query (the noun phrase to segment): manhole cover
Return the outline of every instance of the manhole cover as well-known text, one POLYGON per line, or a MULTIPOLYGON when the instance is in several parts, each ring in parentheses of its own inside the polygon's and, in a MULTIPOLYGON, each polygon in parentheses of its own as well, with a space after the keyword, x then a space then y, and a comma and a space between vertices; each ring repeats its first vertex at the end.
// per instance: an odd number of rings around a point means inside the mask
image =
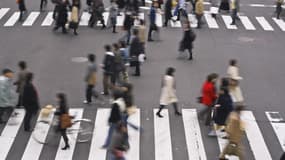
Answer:
POLYGON ((85 57, 73 57, 71 60, 72 62, 81 63, 87 62, 89 60, 85 57))
POLYGON ((256 39, 249 37, 239 37, 238 40, 242 42, 252 42, 256 39))

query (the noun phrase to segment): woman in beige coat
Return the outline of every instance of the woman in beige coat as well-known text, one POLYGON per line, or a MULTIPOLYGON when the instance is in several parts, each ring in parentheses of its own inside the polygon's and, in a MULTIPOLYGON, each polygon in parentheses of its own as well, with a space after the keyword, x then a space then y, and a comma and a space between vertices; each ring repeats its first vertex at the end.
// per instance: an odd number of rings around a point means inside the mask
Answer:
POLYGON ((74 35, 78 35, 77 31, 79 23, 79 11, 81 6, 80 1, 81 0, 73 0, 72 3, 71 15, 71 19, 69 24, 69 28, 70 28, 74 30, 74 35))
POLYGON ((178 100, 176 95, 176 91, 174 75, 175 69, 171 67, 169 67, 166 72, 166 74, 163 78, 162 83, 161 95, 160 100, 160 106, 159 110, 156 114, 157 116, 161 118, 163 117, 160 113, 164 107, 170 104, 172 104, 175 110, 175 115, 179 115, 180 117, 181 113, 178 110, 178 106, 177 104, 178 100))

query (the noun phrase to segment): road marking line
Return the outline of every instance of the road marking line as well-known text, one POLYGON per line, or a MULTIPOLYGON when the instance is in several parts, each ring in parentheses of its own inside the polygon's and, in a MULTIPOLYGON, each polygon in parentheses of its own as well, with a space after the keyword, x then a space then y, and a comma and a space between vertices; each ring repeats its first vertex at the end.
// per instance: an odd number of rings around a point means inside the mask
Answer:
POLYGON ((125 13, 119 13, 122 15, 118 16, 117 17, 117 22, 116 26, 123 26, 125 17, 125 13))
POLYGON ((219 27, 215 18, 212 17, 211 14, 206 14, 205 12, 205 18, 209 28, 211 28, 218 29, 219 27))
POLYGON ((265 142, 260 129, 252 112, 253 111, 243 111, 241 114, 241 118, 244 122, 245 120, 245 129, 248 140, 255 159, 259 160, 264 159, 268 160, 272 160, 272 159, 265 142))
POLYGON ((258 22, 262 27, 265 31, 273 31, 274 29, 273 28, 264 17, 256 17, 256 18, 258 22))
POLYGON ((162 19, 162 15, 160 13, 156 13, 156 24, 158 27, 162 27, 163 25, 162 19))
POLYGON ((51 26, 54 20, 53 17, 53 12, 48 12, 48 13, 46 17, 41 25, 42 26, 51 26))
POLYGON ((282 31, 285 31, 285 22, 281 19, 273 18, 274 22, 279 26, 282 31))
POLYGON ((160 113, 165 117, 161 118, 157 117, 156 113, 158 110, 159 109, 155 109, 153 110, 154 120, 154 126, 155 138, 154 136, 155 142, 155 160, 173 160, 172 150, 171 135, 169 121, 169 116, 168 109, 165 109, 160 113))
POLYGON ((0 11, 0 20, 7 14, 10 9, 11 8, 1 8, 0 11))
POLYGON ((30 14, 23 24, 23 26, 32 26, 35 21, 40 14, 40 12, 31 12, 30 14))
MULTIPOLYGON (((72 139, 70 137, 69 139, 70 149, 66 150, 62 150, 61 148, 65 145, 64 142, 63 138, 61 138, 60 143, 58 147, 57 153, 55 159, 56 160, 72 160, 72 159, 76 144, 76 140, 73 140, 76 139, 77 139, 78 133, 74 133, 74 135, 72 135, 76 138, 72 139)), ((75 119, 81 119, 83 115, 83 109, 70 109, 70 114, 72 115, 76 115, 75 119)), ((78 123, 77 123, 72 126, 73 129, 78 129, 80 128, 80 124, 78 123)))
POLYGON ((100 160, 104 159, 105 160, 106 158, 107 151, 105 149, 101 149, 101 145, 102 147, 105 142, 105 139, 108 134, 109 127, 108 124, 108 120, 110 113, 111 109, 107 109, 99 108, 97 111, 95 122, 95 123, 92 140, 89 153, 89 160, 100 160))
POLYGON ((88 12, 83 12, 81 16, 80 23, 79 21, 79 26, 88 26, 89 20, 91 16, 88 12))
POLYGON ((251 4, 248 6, 255 7, 265 7, 265 5, 263 4, 251 4))
POLYGON ((14 26, 17 21, 19 20, 20 12, 15 12, 4 25, 5 27, 9 27, 14 26))
MULTIPOLYGON (((132 127, 128 126, 129 140, 130 146, 131 146, 129 151, 126 154, 126 159, 129 160, 139 160, 140 158, 140 131, 138 130, 134 130, 132 127)), ((140 111, 141 110, 137 109, 136 113, 130 116, 128 120, 131 123, 138 126, 140 129, 140 111)))
POLYGON ((269 120, 272 127, 273 128, 279 142, 284 152, 285 152, 285 125, 284 120, 283 118, 279 119, 272 118, 270 115, 271 113, 278 114, 280 113, 278 112, 265 112, 266 115, 268 119, 269 120), (284 122, 279 122, 282 121, 284 122))
POLYGON ((256 29, 247 16, 239 16, 240 19, 244 26, 246 30, 256 30, 256 29))
POLYGON ((188 18, 190 22, 191 27, 196 28, 197 28, 198 25, 197 22, 196 16, 192 14, 190 14, 189 13, 188 18))
MULTIPOLYGON (((109 12, 104 12, 103 15, 105 25, 107 26, 109 17, 109 12)), ((101 22, 99 20, 97 23, 97 26, 102 26, 101 22)))
MULTIPOLYGON (((34 159, 35 160, 39 159, 42 149, 44 145, 37 142, 33 139, 32 134, 31 136, 28 143, 27 144, 24 153, 22 157, 22 160, 30 160, 34 159)), ((41 131, 45 131, 46 132, 42 132, 41 135, 43 140, 46 140, 48 133, 49 132, 50 124, 46 124, 42 123, 42 124, 37 123, 37 125, 35 129, 40 127, 41 131)), ((54 115, 52 112, 49 117, 45 121, 52 122, 54 115)), ((39 116, 37 122, 43 119, 39 116)))
POLYGON ((186 139, 187 148, 188 154, 188 158, 191 160, 206 160, 207 158, 201 134, 201 132, 197 116, 197 112, 196 109, 182 109, 182 115, 186 139))
POLYGON ((237 26, 235 25, 231 25, 232 20, 231 16, 226 15, 222 15, 222 18, 227 28, 227 29, 236 30, 237 28, 237 26))
POLYGON ((2 160, 6 159, 10 149, 11 148, 13 144, 20 127, 23 121, 25 113, 24 109, 15 109, 15 113, 16 112, 19 114, 15 117, 10 117, 6 125, 1 134, 0 139, 0 145, 1 143, 0 152, 0 159, 2 160), (15 122, 17 123, 14 123, 15 122))

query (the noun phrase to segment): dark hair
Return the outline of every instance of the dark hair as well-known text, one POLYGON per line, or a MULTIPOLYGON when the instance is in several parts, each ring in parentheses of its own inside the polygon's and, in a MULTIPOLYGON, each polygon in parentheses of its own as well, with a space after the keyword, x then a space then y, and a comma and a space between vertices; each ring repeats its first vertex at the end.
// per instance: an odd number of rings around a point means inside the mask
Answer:
POLYGON ((237 62, 237 60, 233 59, 231 59, 229 64, 232 66, 236 66, 237 62))
POLYGON ((214 79, 218 78, 218 74, 216 73, 212 73, 207 76, 207 81, 210 82, 214 79))
POLYGON ((32 81, 34 77, 33 73, 29 72, 28 74, 27 72, 26 79, 26 83, 28 83, 32 81))
POLYGON ((66 95, 63 93, 59 93, 58 92, 57 97, 59 100, 59 105, 61 113, 67 113, 67 102, 66 95))
POLYGON ((145 23, 146 22, 142 19, 140 19, 140 25, 144 25, 145 23))
POLYGON ((88 54, 88 60, 91 62, 95 62, 96 58, 97 57, 93 54, 88 54))
POLYGON ((116 43, 114 43, 113 46, 114 49, 117 50, 119 49, 119 45, 116 43))
POLYGON ((123 40, 119 41, 119 43, 122 48, 126 48, 126 45, 125 41, 121 41, 123 40))
POLYGON ((134 28, 136 29, 133 29, 133 33, 134 35, 138 35, 139 32, 138 29, 134 28))
POLYGON ((105 45, 104 47, 107 52, 110 51, 111 51, 111 46, 109 45, 105 45))
POLYGON ((229 91, 227 87, 221 87, 220 90, 221 91, 225 92, 223 93, 227 95, 229 94, 229 91))
POLYGON ((166 71, 166 75, 173 76, 174 71, 175 73, 175 68, 171 67, 168 67, 166 71))
POLYGON ((221 87, 228 87, 229 85, 229 79, 224 77, 224 78, 221 79, 221 87))
POLYGON ((27 65, 25 61, 20 61, 18 64, 19 67, 23 70, 27 68, 27 65))
POLYGON ((2 74, 4 75, 8 73, 13 73, 13 71, 7 68, 6 68, 2 70, 2 74))

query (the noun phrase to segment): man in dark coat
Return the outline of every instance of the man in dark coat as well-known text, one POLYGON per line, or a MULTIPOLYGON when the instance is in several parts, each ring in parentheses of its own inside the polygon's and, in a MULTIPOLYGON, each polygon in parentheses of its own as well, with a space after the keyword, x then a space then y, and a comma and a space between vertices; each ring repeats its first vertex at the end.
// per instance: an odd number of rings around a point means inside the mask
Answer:
POLYGON ((26 0, 18 0, 19 10, 20 12, 19 21, 22 21, 24 11, 25 13, 27 9, 26 10, 25 1, 26 0))
POLYGON ((158 28, 156 24, 156 12, 157 14, 156 9, 158 7, 158 3, 157 1, 153 1, 152 6, 150 10, 150 14, 149 16, 150 22, 148 23, 150 23, 148 35, 148 41, 153 41, 152 36, 152 32, 154 31, 158 31, 158 28))
POLYGON ((38 95, 36 89, 32 83, 33 78, 33 74, 31 73, 29 73, 27 74, 26 83, 24 87, 23 98, 23 104, 26 111, 26 113, 24 119, 24 130, 29 132, 31 129, 30 123, 31 119, 37 112, 39 108, 39 100, 38 95))
MULTIPOLYGON (((111 47, 110 45, 106 45, 105 47, 105 51, 106 51, 102 66, 103 70, 104 70, 103 75, 103 87, 104 91, 101 93, 104 95, 109 95, 109 88, 110 80, 113 76, 114 72, 114 60, 115 56, 113 52, 111 51, 111 47)), ((113 81, 112 79, 111 81, 113 81)))
POLYGON ((187 23, 185 28, 184 29, 184 35, 182 41, 180 42, 180 46, 179 51, 182 52, 185 50, 188 50, 189 52, 189 56, 188 60, 192 60, 193 59, 193 55, 192 51, 193 47, 193 40, 194 42, 196 35, 195 37, 195 33, 192 30, 189 23, 187 23))
POLYGON ((70 4, 68 0, 63 0, 62 2, 58 4, 57 10, 56 25, 54 28, 54 32, 55 31, 59 28, 61 27, 62 29, 62 33, 66 34, 67 32, 65 26, 68 20, 67 17, 68 19, 68 12, 67 7, 70 7, 70 4))
POLYGON ((125 34, 126 40, 126 44, 128 45, 130 41, 131 33, 132 26, 134 25, 134 19, 131 12, 129 11, 127 11, 125 17, 123 25, 125 32, 126 30, 126 36, 125 34))
POLYGON ((167 0, 165 4, 165 12, 164 10, 165 14, 165 18, 164 27, 167 27, 168 23, 168 22, 172 17, 171 8, 172 10, 172 0, 167 0))
POLYGON ((139 33, 137 29, 134 29, 133 32, 134 38, 133 38, 131 43, 130 45, 130 49, 129 51, 131 59, 131 66, 132 66, 136 67, 134 76, 140 76, 141 72, 140 74, 140 67, 139 56, 142 52, 143 54, 142 44, 141 46, 140 40, 138 36, 138 32, 139 33))

